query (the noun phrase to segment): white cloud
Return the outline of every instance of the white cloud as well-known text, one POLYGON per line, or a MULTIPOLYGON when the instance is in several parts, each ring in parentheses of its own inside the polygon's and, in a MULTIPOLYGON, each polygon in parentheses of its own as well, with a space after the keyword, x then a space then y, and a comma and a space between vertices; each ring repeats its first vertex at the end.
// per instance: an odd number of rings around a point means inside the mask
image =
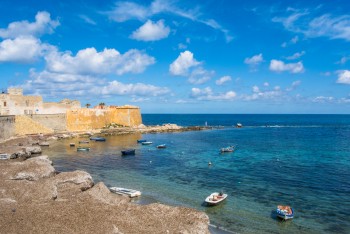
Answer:
POLYGON ((287 47, 288 45, 295 44, 299 41, 299 37, 297 36, 293 37, 290 41, 286 42, 283 42, 281 46, 282 47, 287 47))
POLYGON ((263 58, 262 53, 255 55, 250 58, 245 58, 244 62, 249 65, 255 66, 256 65, 261 64, 259 63, 263 62, 263 58))
POLYGON ((213 76, 215 72, 213 71, 208 71, 204 69, 201 67, 195 67, 197 68, 193 69, 189 77, 188 81, 192 84, 203 84, 210 80, 212 76, 213 76))
POLYGON ((132 33, 131 38, 142 41, 154 41, 162 39, 168 37, 168 36, 170 32, 170 28, 164 25, 164 21, 160 20, 155 23, 154 23, 150 20, 147 21, 147 22, 138 29, 132 33))
POLYGON ((203 89, 196 88, 192 88, 191 93, 191 97, 197 100, 216 101, 231 101, 235 99, 237 95, 234 91, 229 91, 225 93, 215 94, 213 92, 210 87, 207 87, 203 89))
POLYGON ((344 70, 342 71, 338 71, 338 78, 336 82, 342 84, 350 84, 350 70, 344 70))
POLYGON ((268 82, 264 82, 263 86, 264 85, 266 87, 270 86, 269 85, 269 83, 268 82))
POLYGON ((53 51, 45 57, 47 64, 47 69, 52 72, 76 74, 102 74, 115 73, 119 75, 130 72, 133 73, 142 73, 148 65, 154 64, 155 60, 154 58, 138 50, 133 49, 128 51, 124 54, 120 54, 116 49, 105 49, 101 52, 97 52, 95 48, 87 48, 77 52, 76 56, 72 56, 71 52, 63 52, 53 51))
POLYGON ((50 47, 45 44, 41 44, 40 40, 33 37, 25 36, 27 37, 22 36, 14 39, 7 39, 1 42, 0 43, 0 62, 22 62, 26 63, 33 62, 41 56, 42 56, 44 51, 50 47))
POLYGON ((341 65, 345 64, 349 59, 350 61, 350 56, 344 56, 337 62, 335 63, 338 64, 343 64, 341 65))
POLYGON ((293 60, 298 59, 305 54, 305 51, 303 51, 295 53, 291 56, 286 57, 287 60, 293 60))
POLYGON ((327 37, 333 39, 343 39, 350 42, 350 15, 342 15, 334 17, 329 14, 325 14, 314 18, 310 17, 310 12, 307 10, 294 10, 293 13, 286 17, 276 17, 272 19, 273 22, 277 22, 282 23, 286 30, 298 33, 302 33, 306 36, 311 38, 314 37, 327 37))
POLYGON ((317 96, 319 97, 317 97, 313 99, 312 98, 312 102, 321 103, 333 103, 336 99, 333 97, 317 96))
POLYGON ((301 73, 305 70, 304 69, 302 62, 292 63, 287 64, 282 61, 276 60, 271 60, 269 69, 272 71, 277 72, 290 71, 288 72, 295 73, 301 73))
POLYGON ((286 88, 286 91, 291 91, 295 90, 299 85, 300 87, 301 81, 299 80, 295 81, 294 81, 290 87, 286 88))
POLYGON ((242 95, 241 99, 247 101, 251 101, 263 99, 265 100, 268 99, 275 99, 280 97, 284 94, 283 93, 278 86, 274 87, 274 89, 270 90, 262 90, 257 86, 253 86, 252 89, 252 94, 250 95, 242 95))
POLYGON ((55 28, 59 25, 59 21, 51 20, 50 15, 48 12, 42 11, 44 12, 38 12, 35 17, 36 21, 33 23, 31 23, 27 21, 22 21, 14 22, 10 23, 6 29, 0 29, 0 37, 5 38, 15 38, 21 36, 39 36, 46 33, 52 33, 55 28))
POLYGON ((221 79, 216 80, 216 84, 218 85, 222 85, 227 82, 232 80, 231 76, 224 76, 220 78, 221 79))
POLYGON ((93 20, 87 16, 85 15, 79 15, 79 17, 87 23, 93 25, 97 25, 97 23, 93 20))
POLYGON ((188 74, 188 70, 192 67, 194 67, 200 64, 199 62, 194 59, 193 53, 189 51, 187 51, 180 53, 180 54, 176 60, 171 64, 169 70, 172 75, 183 76, 189 75, 188 74))
POLYGON ((124 96, 134 96, 135 101, 139 97, 152 97, 166 95, 171 91, 165 87, 160 87, 144 83, 128 84, 122 83, 116 80, 108 82, 101 77, 96 76, 75 74, 59 73, 44 71, 37 73, 32 69, 30 77, 31 79, 26 82, 23 87, 28 93, 35 91, 46 97, 60 97, 64 96, 75 97, 88 96, 92 98, 99 98, 113 95, 124 96))
POLYGON ((120 82, 116 81, 111 81, 113 82, 109 82, 107 86, 104 86, 101 90, 101 94, 104 95, 127 95, 148 96, 159 96, 164 95, 169 93, 171 91, 167 88, 159 87, 152 85, 140 83, 132 84, 124 84, 120 82))
POLYGON ((174 62, 170 64, 169 69, 169 71, 172 75, 177 76, 183 76, 188 77, 188 82, 192 84, 203 84, 210 80, 215 73, 214 71, 209 71, 205 69, 201 66, 201 63, 197 61, 194 57, 193 53, 189 51, 184 51, 186 52, 182 52, 174 62))
POLYGON ((171 14, 191 20, 195 22, 201 23, 206 25, 216 30, 220 31, 224 34, 226 42, 230 42, 233 38, 230 34, 229 31, 222 26, 213 19, 204 19, 200 16, 204 15, 200 12, 198 12, 199 7, 195 7, 189 10, 185 10, 180 8, 175 5, 175 1, 165 0, 155 0, 148 6, 140 5, 140 4, 128 1, 121 2, 117 2, 113 10, 106 13, 110 19, 119 22, 123 22, 134 19, 138 20, 143 21, 152 16, 163 13, 171 14))

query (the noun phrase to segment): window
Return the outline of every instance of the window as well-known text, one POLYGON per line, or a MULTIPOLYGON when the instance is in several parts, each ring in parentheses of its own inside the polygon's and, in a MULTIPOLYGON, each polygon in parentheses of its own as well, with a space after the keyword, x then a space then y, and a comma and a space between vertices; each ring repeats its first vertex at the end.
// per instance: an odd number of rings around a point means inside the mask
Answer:
POLYGON ((5 101, 4 103, 4 107, 6 107, 7 103, 5 101))

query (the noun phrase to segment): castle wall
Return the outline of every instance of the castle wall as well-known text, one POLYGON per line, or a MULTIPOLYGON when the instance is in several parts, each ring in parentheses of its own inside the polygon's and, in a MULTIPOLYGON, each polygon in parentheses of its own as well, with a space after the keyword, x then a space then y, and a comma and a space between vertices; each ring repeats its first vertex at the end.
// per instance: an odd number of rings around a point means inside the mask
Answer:
POLYGON ((15 136, 15 116, 11 115, 12 116, 0 116, 0 141, 7 139, 11 137, 15 136))
POLYGON ((78 107, 72 106, 74 105, 60 103, 48 102, 44 102, 41 110, 39 110, 37 114, 59 114, 66 113, 66 111, 71 109, 80 108, 80 104, 78 107))
POLYGON ((56 132, 60 132, 65 131, 67 130, 66 119, 66 114, 41 114, 37 115, 26 115, 34 121, 39 123, 44 126, 53 130, 56 132))
POLYGON ((36 134, 40 133, 47 134, 54 133, 54 130, 43 125, 33 120, 28 116, 24 115, 17 115, 15 118, 15 134, 18 135, 36 134))
POLYGON ((140 110, 138 107, 129 107, 118 107, 106 109, 90 109, 84 108, 73 110, 69 110, 66 117, 67 121, 67 131, 83 131, 102 128, 108 124, 113 123, 124 126, 137 126, 142 124, 142 120, 140 110))

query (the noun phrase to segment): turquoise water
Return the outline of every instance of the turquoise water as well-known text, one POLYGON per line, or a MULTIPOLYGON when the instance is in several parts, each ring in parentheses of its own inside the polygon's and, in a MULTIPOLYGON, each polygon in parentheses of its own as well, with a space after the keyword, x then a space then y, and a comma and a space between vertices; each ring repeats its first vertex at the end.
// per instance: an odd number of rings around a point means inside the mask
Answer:
MULTIPOLYGON (((91 174, 96 182, 103 181, 106 185, 126 187, 141 190, 143 195, 136 203, 154 202, 191 207, 205 212, 209 215, 211 223, 237 233, 350 233, 350 116, 346 115, 143 115, 143 124, 150 125, 170 123, 186 126, 207 124, 224 127, 218 129, 178 133, 134 134, 119 136, 108 136, 106 142, 91 142, 91 152, 76 152, 76 148, 70 148, 69 143, 73 140, 61 140, 50 146, 44 153, 50 155, 58 171, 85 170, 91 174), (295 217, 292 221, 284 222, 277 220, 274 211, 278 204, 289 204, 295 209, 295 217), (206 196, 213 192, 222 190, 230 196, 225 202, 215 207, 206 207, 203 203, 206 196), (237 150, 232 153, 219 154, 219 149, 230 145, 237 145, 237 150), (136 149, 136 156, 121 156, 120 150, 131 147, 136 149), (154 142, 153 145, 145 146, 135 143, 142 138, 154 142), (156 149, 156 144, 167 144, 167 149, 156 149), (240 121, 244 127, 240 129, 231 127, 240 121), (209 160, 213 165, 208 165, 209 160)), ((76 143, 82 139, 73 139, 76 143)))

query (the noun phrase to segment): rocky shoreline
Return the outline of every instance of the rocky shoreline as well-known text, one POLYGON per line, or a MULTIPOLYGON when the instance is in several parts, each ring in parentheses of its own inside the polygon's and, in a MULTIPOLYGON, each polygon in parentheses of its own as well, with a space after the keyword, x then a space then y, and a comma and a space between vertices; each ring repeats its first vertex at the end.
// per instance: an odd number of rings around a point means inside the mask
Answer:
MULTIPOLYGON (((130 202, 129 198, 114 194, 101 182, 95 185, 91 175, 83 171, 64 172, 60 173, 56 171, 51 162, 47 156, 33 156, 41 152, 40 145, 44 146, 50 143, 50 141, 65 138, 77 137, 88 134, 102 134, 109 135, 142 132, 159 132, 186 131, 190 129, 179 127, 175 124, 152 127, 113 129, 109 128, 87 133, 64 133, 53 135, 36 135, 16 138, 0 143, 0 153, 7 153, 13 160, 0 160, 0 225, 2 233, 143 233, 209 233, 209 218, 205 213, 190 208, 169 206, 157 203, 146 205, 139 205, 130 202)), ((203 130, 199 128, 195 130, 203 130)))

